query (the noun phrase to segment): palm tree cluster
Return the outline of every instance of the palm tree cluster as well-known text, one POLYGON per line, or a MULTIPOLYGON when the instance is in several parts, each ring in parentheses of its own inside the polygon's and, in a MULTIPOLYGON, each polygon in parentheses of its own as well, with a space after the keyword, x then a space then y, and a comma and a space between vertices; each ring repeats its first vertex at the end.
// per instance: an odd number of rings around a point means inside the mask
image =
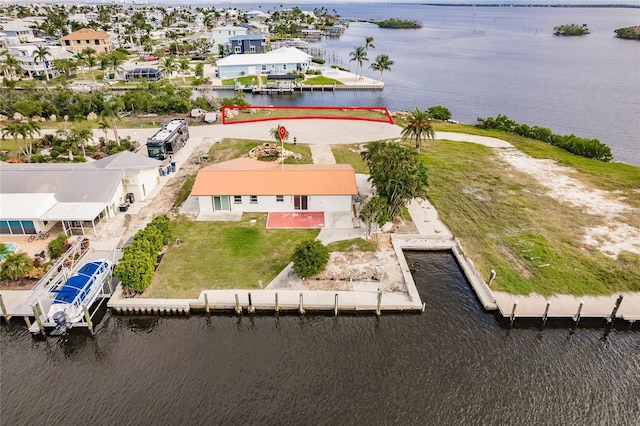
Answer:
MULTIPOLYGON (((374 38, 369 36, 365 38, 365 46, 356 46, 353 52, 350 53, 350 62, 357 62, 356 79, 358 79, 359 71, 362 67, 364 62, 370 61, 367 55, 369 48, 374 49, 375 45, 373 44, 374 38)), ((391 71, 391 66, 395 63, 385 54, 377 55, 374 61, 370 66, 372 70, 380 72, 378 82, 380 82, 384 71, 391 71)))

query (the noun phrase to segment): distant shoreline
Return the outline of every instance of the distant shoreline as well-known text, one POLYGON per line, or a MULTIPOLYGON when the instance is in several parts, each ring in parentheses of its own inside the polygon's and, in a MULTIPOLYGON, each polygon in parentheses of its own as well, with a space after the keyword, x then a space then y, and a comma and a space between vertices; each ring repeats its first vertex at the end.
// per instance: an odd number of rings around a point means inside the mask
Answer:
POLYGON ((552 4, 527 4, 505 3, 492 3, 488 4, 484 3, 419 3, 420 5, 427 6, 431 6, 464 7, 498 7, 502 8, 507 7, 532 8, 632 8, 639 9, 640 5, 628 4, 552 4))

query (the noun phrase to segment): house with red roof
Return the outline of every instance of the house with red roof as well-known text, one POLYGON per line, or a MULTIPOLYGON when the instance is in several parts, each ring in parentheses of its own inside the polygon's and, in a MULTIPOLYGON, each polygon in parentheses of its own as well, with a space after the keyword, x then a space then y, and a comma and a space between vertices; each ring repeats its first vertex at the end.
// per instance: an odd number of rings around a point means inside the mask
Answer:
POLYGON ((200 214, 218 212, 294 212, 298 211, 321 212, 352 212, 353 196, 358 194, 354 168, 349 165, 343 164, 321 165, 316 164, 300 165, 284 165, 264 162, 248 158, 240 158, 205 167, 198 172, 191 195, 197 197, 200 210, 200 214))

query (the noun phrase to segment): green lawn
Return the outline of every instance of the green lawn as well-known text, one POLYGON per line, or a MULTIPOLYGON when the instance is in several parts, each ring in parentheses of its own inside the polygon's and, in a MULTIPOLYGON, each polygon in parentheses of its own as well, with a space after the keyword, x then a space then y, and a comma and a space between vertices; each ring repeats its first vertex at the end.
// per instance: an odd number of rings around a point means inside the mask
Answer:
POLYGON ((178 245, 172 244, 167 251, 157 271, 153 282, 145 297, 158 298, 197 298, 202 290, 215 288, 224 289, 242 288, 247 289, 258 288, 258 281, 262 280, 264 287, 289 263, 296 245, 305 240, 315 238, 320 230, 283 230, 265 229, 266 214, 254 213, 245 213, 241 222, 196 222, 180 217, 173 221, 174 237, 182 242, 178 245))
POLYGON ((227 118, 226 122, 237 122, 254 121, 260 119, 271 119, 269 120, 285 119, 295 117, 299 118, 310 117, 335 118, 354 118, 389 122, 385 112, 381 110, 369 109, 356 110, 345 108, 332 108, 330 109, 310 107, 286 108, 279 108, 275 109, 255 107, 250 109, 241 109, 239 115, 232 118, 227 118))
POLYGON ((303 81, 303 84, 308 85, 331 85, 335 84, 337 85, 341 85, 345 84, 340 81, 330 78, 322 76, 316 76, 314 77, 308 78, 303 81))
MULTIPOLYGON (((247 75, 249 76, 244 76, 233 78, 225 79, 221 80, 223 85, 228 85, 233 86, 236 82, 242 85, 253 85, 257 84, 258 80, 258 75, 247 75)), ((263 85, 267 84, 267 76, 260 76, 263 85)))
POLYGON ((368 174, 369 170, 366 164, 360 155, 360 151, 364 148, 364 144, 360 145, 332 145, 331 149, 337 164, 350 164, 355 169, 356 173, 368 174))
POLYGON ((377 243, 373 241, 369 240, 365 240, 361 238, 355 238, 357 239, 344 240, 331 243, 327 245, 329 252, 348 252, 352 251, 365 252, 373 252, 377 251, 377 243))
MULTIPOLYGON (((215 144, 211 147, 209 152, 210 158, 218 162, 227 161, 232 159, 239 158, 249 153, 251 149, 266 142, 276 143, 272 140, 223 139, 221 143, 215 144)), ((284 143, 285 150, 291 151, 303 155, 299 161, 292 158, 287 158, 284 164, 312 164, 313 162, 311 155, 311 151, 309 145, 296 145, 289 143, 284 143)))

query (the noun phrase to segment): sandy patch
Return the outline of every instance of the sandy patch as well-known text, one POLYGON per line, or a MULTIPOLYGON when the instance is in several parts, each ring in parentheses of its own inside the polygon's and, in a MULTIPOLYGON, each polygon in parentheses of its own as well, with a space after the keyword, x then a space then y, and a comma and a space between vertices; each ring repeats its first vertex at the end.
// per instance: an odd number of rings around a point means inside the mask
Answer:
POLYGON ((599 250, 608 256, 613 257, 624 251, 628 251, 640 254, 640 229, 630 226, 619 219, 620 215, 627 214, 639 214, 635 209, 624 202, 623 198, 614 192, 590 188, 570 175, 574 173, 573 169, 562 166, 551 160, 535 159, 515 149, 500 150, 498 156, 514 168, 531 176, 543 187, 547 189, 547 194, 559 201, 578 208, 585 214, 607 218, 607 226, 596 226, 585 229, 584 244, 599 250))

